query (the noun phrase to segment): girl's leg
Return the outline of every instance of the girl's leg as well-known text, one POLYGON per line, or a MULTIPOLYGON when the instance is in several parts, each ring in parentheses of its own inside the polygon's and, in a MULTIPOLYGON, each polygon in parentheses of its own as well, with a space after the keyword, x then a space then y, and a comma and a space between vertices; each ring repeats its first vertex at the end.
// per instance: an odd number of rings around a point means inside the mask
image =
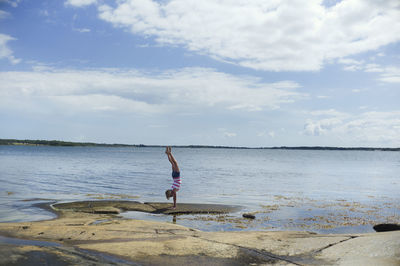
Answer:
POLYGON ((173 156, 171 152, 171 147, 167 147, 166 154, 167 152, 168 159, 170 162, 172 166, 172 170, 176 172, 179 172, 180 171, 178 165, 177 161, 176 160, 173 156))

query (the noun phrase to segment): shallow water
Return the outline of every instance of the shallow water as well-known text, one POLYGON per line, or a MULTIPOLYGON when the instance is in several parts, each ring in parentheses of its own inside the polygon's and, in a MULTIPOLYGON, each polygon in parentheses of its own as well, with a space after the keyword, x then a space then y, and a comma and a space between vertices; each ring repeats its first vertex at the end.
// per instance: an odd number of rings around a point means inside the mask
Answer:
POLYGON ((61 244, 53 242, 45 241, 31 240, 27 240, 15 238, 0 236, 0 244, 4 244, 21 245, 26 245, 35 246, 48 247, 61 246, 61 244))
MULTIPOLYGON (((180 166, 183 179, 182 187, 178 194, 178 202, 231 204, 245 206, 241 212, 227 215, 184 215, 175 217, 175 222, 204 230, 302 230, 339 233, 358 232, 373 232, 372 225, 378 223, 400 223, 400 152, 366 151, 322 151, 276 150, 188 148, 175 148, 173 152, 180 166), (251 221, 240 216, 244 212, 254 212, 257 218, 251 221)), ((49 200, 67 201, 97 199, 128 199, 142 201, 166 201, 163 192, 171 186, 171 168, 162 148, 47 147, 43 146, 0 146, 0 221, 5 222, 47 219, 55 216, 31 205, 49 200)), ((125 213, 124 217, 174 222, 174 217, 149 214, 125 213)))

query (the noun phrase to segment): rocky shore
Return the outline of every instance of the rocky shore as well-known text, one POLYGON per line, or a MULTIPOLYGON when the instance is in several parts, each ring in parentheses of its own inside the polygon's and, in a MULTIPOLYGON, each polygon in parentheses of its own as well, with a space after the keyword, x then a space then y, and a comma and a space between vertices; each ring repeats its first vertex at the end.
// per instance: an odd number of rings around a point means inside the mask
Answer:
POLYGON ((284 265, 400 265, 400 231, 363 234, 329 234, 325 235, 306 232, 285 231, 281 232, 262 231, 256 232, 205 232, 170 223, 124 219, 118 216, 121 211, 132 210, 169 214, 218 212, 222 213, 237 210, 238 206, 189 204, 179 204, 176 210, 169 209, 170 204, 162 203, 141 203, 129 201, 87 201, 63 204, 54 204, 52 210, 58 214, 57 219, 35 222, 9 223, 0 223, 0 257, 0 265, 32 265, 36 262, 44 262, 50 265, 182 265, 267 265, 271 264, 284 265))

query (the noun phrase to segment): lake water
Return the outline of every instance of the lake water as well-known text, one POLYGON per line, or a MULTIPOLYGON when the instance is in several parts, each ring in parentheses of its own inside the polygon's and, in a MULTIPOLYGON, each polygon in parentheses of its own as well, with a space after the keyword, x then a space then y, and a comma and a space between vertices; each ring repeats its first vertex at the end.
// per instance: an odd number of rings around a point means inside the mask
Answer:
MULTIPOLYGON (((146 219, 171 222, 205 230, 304 230, 322 233, 339 233, 372 232, 372 225, 379 223, 400 223, 400 152, 368 151, 325 151, 245 149, 178 148, 172 150, 180 166, 183 183, 178 195, 178 202, 231 204, 245 207, 240 212, 226 215, 180 215, 175 217, 134 212, 123 213, 124 218, 146 219), (257 218, 252 221, 241 217, 244 212, 253 212, 257 218)), ((66 147, 31 146, 0 146, 0 222, 38 220, 53 217, 50 213, 31 206, 35 203, 57 200, 62 202, 95 199, 126 199, 142 201, 166 201, 164 191, 170 187, 172 182, 170 164, 162 148, 66 147)))

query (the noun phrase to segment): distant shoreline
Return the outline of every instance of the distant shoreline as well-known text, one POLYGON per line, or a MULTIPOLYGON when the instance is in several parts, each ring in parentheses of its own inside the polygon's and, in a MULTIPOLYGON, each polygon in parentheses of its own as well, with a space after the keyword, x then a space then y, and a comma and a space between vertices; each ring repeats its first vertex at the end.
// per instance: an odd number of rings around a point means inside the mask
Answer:
MULTIPOLYGON (((108 144, 104 143, 82 142, 74 142, 54 140, 32 140, 4 139, 0 139, 0 145, 28 146, 53 146, 76 147, 165 147, 165 145, 155 145, 133 144, 108 144)), ((182 148, 203 148, 226 149, 268 149, 291 150, 344 150, 375 151, 400 151, 400 148, 371 147, 339 147, 317 146, 301 146, 291 147, 287 146, 273 147, 241 147, 223 146, 201 145, 173 145, 173 147, 182 148)))

